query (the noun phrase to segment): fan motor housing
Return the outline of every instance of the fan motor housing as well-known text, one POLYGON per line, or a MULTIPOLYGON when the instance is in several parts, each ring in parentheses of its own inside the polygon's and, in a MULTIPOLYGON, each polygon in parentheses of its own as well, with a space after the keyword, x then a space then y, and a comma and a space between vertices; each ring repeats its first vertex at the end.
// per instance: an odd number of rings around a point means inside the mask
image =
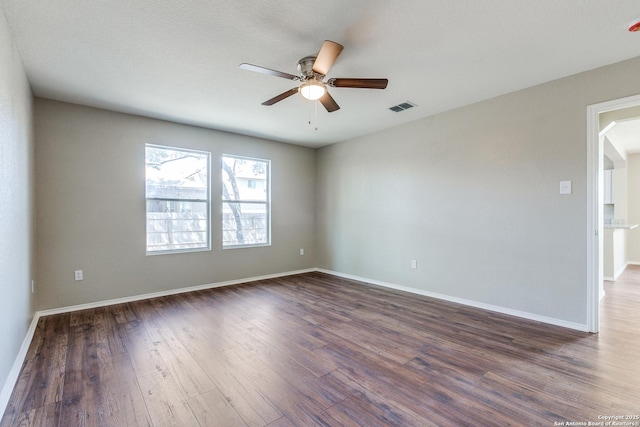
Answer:
POLYGON ((322 79, 324 75, 317 73, 313 71, 313 66, 316 60, 316 56, 308 56, 299 60, 297 67, 299 74, 307 79, 311 78, 322 79))

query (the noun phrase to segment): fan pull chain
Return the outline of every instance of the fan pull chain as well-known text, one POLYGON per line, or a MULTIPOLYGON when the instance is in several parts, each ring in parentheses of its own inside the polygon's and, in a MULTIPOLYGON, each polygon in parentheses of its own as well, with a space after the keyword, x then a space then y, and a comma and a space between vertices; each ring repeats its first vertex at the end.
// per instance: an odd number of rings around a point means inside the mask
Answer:
POLYGON ((308 124, 309 126, 313 126, 315 131, 318 131, 319 127, 318 126, 318 100, 311 101, 309 105, 308 114, 308 124), (312 116, 312 107, 313 109, 313 119, 312 116))

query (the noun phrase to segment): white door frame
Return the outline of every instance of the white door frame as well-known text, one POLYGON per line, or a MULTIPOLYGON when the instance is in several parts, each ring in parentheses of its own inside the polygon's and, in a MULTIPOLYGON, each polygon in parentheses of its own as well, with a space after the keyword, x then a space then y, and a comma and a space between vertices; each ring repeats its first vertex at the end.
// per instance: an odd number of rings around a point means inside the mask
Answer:
POLYGON ((599 312, 600 290, 603 279, 603 246, 601 237, 603 233, 602 187, 603 151, 603 143, 604 139, 600 134, 599 114, 606 112, 640 105, 640 95, 633 96, 587 106, 587 326, 589 332, 599 333, 599 312))

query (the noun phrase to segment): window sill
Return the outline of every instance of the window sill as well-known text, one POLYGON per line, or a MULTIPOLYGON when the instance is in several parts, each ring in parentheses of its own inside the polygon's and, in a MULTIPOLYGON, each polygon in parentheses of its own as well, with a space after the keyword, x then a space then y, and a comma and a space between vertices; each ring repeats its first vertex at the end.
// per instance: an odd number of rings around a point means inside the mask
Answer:
POLYGON ((223 250, 232 249, 254 248, 261 247, 267 247, 271 246, 271 243, 265 243, 263 244, 255 244, 237 245, 233 245, 223 246, 222 248, 223 250))
POLYGON ((171 254, 182 254, 187 253, 202 252, 211 251, 211 250, 210 246, 206 248, 198 248, 188 249, 172 250, 154 251, 150 252, 146 252, 146 256, 166 255, 171 254))

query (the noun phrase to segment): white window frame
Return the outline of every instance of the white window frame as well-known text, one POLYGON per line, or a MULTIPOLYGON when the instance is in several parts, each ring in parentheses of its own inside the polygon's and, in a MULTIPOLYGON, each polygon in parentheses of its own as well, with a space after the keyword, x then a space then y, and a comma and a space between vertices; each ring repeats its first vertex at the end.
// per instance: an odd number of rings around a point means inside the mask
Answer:
MULTIPOLYGON (((220 222, 222 229, 222 240, 221 244, 223 249, 232 249, 258 247, 264 247, 271 246, 271 161, 268 159, 241 156, 230 154, 222 154, 221 159, 221 174, 227 173, 223 170, 224 158, 231 158, 250 161, 262 162, 266 163, 267 170, 266 173, 266 201, 261 201, 240 199, 236 200, 228 199, 224 198, 224 192, 222 193, 221 216, 220 222), (251 204, 257 204, 264 205, 267 217, 266 220, 266 242, 262 243, 228 244, 224 244, 224 207, 226 203, 251 204)), ((223 177, 221 181, 221 186, 225 185, 223 177)))
POLYGON ((145 146, 145 170, 146 168, 146 151, 147 147, 174 151, 178 151, 190 153, 195 153, 207 156, 207 195, 205 211, 207 216, 206 221, 206 246, 191 248, 170 249, 149 251, 147 236, 149 232, 148 225, 148 201, 153 200, 176 202, 191 202, 202 203, 204 200, 180 199, 168 198, 148 197, 146 193, 146 188, 147 178, 145 172, 145 242, 146 255, 158 255, 182 253, 211 251, 211 154, 210 152, 180 147, 161 145, 147 143, 145 146))

